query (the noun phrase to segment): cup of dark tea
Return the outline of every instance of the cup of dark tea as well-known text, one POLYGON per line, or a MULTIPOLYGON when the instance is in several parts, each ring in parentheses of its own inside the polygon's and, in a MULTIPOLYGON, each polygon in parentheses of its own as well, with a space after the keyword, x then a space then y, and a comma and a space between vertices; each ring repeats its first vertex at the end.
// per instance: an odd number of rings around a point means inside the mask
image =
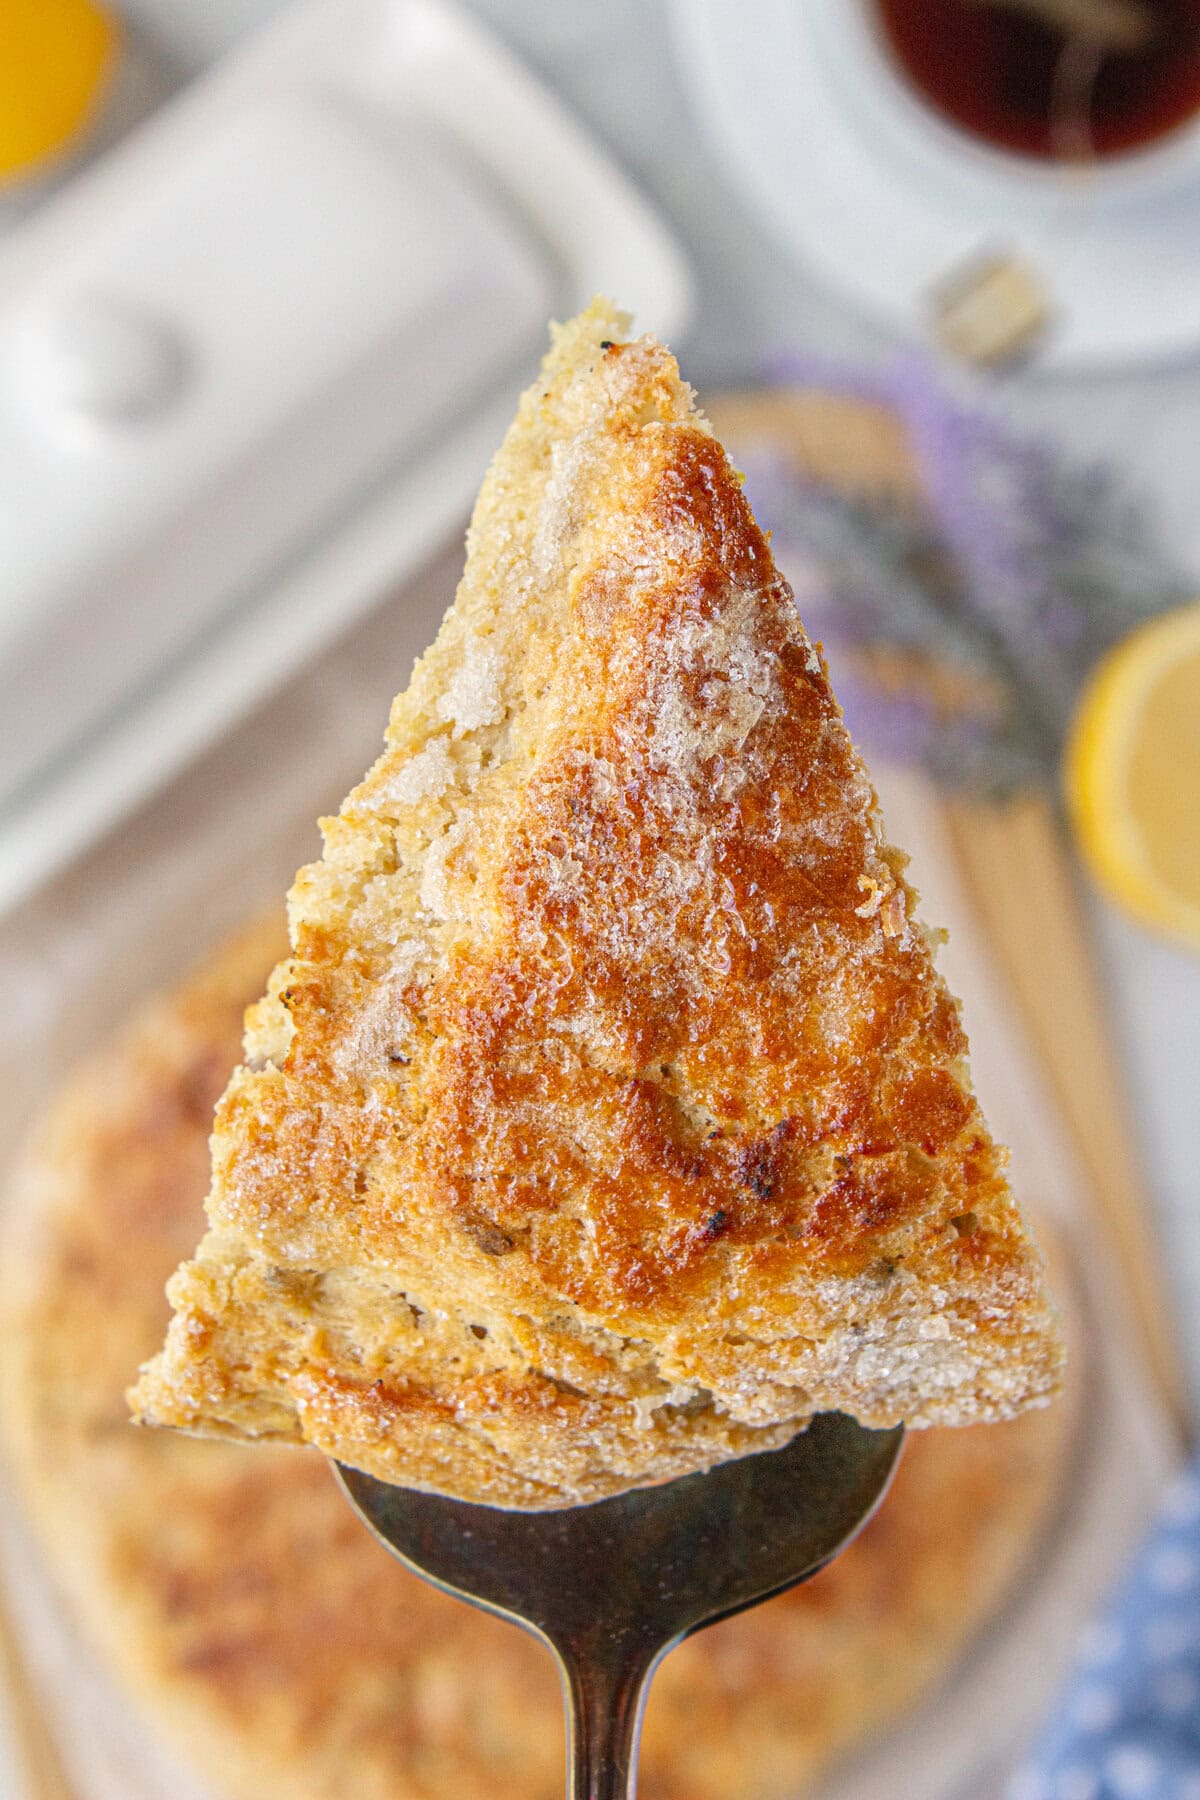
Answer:
POLYGON ((1028 365, 1047 375, 1164 363, 1200 355, 1200 0, 705 0, 673 0, 685 68, 733 172, 764 222, 817 279, 889 329, 938 344, 961 361, 996 368, 1028 365))
POLYGON ((876 39, 893 71, 910 93, 943 124, 980 147, 1042 165, 1091 164, 1114 169, 1121 160, 1165 150, 1200 117, 1200 0, 866 0, 876 39))

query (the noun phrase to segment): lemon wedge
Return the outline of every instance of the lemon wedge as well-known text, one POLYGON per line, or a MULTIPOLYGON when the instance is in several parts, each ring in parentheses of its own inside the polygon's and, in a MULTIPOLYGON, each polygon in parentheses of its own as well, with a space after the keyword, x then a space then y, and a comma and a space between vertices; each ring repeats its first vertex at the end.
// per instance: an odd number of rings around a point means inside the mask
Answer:
POLYGON ((1095 875, 1114 898, 1148 925, 1200 949, 1200 606, 1199 602, 1168 614, 1137 630, 1103 660, 1085 692, 1070 737, 1065 765, 1068 800, 1081 848, 1095 875))
POLYGON ((112 19, 90 0, 0 0, 0 181, 24 173, 69 144, 91 117, 114 61, 118 33, 112 19))

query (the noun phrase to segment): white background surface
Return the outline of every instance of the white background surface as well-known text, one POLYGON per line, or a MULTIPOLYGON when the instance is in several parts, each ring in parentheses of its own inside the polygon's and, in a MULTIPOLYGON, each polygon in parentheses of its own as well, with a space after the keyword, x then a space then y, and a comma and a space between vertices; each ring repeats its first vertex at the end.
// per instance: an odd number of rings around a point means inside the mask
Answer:
MULTIPOLYGON (((694 329, 681 348, 688 375, 702 389, 760 376, 774 353, 794 345, 863 363, 886 359, 893 346, 840 302, 821 293, 751 219, 690 117, 671 57, 661 0, 466 0, 576 110, 640 181, 681 233, 697 267, 700 300, 694 329)), ((1096 902, 1097 929, 1200 1407, 1200 964, 1147 937, 1096 902)), ((1196 574, 1200 591, 1200 364, 1129 377, 1036 383, 1020 378, 990 388, 992 403, 1023 423, 1047 431, 1078 456, 1105 456, 1123 464, 1132 483, 1156 504, 1166 541, 1196 574)), ((125 0, 123 10, 181 78, 283 7, 287 0, 125 0)), ((37 993, 26 990, 47 973, 64 979, 87 970, 83 925, 98 881, 103 886, 122 862, 113 841, 96 852, 97 861, 58 885, 68 928, 2 971, 10 1028, 38 1010, 37 993)), ((180 908, 200 907, 207 938, 238 923, 247 909, 245 885, 229 880, 205 882, 166 829, 141 852, 173 884, 180 908)), ((310 772, 321 805, 333 807, 377 745, 383 717, 383 682, 377 706, 361 669, 355 675, 355 697, 364 704, 362 743, 341 743, 337 768, 310 772)), ((235 822, 262 896, 277 890, 313 843, 275 842, 269 821, 244 816, 235 822)), ((174 956, 129 921, 127 939, 114 947, 111 980, 127 980, 132 995, 164 978, 174 956)), ((321 708, 298 720, 291 751, 301 763, 323 730, 321 708)), ((28 1085, 28 1099, 50 1071, 40 1067, 9 1070, 10 1091, 28 1085)), ((68 1039, 49 1048, 69 1056, 86 1042, 90 1019, 76 1016, 68 1039)), ((228 750, 232 760, 254 750, 256 727, 251 721, 228 750)), ((336 711, 339 666, 323 700, 336 711)), ((221 753, 207 778, 221 791, 221 753)), ((24 1093, 9 1091, 15 1114, 23 1111, 24 1093)), ((754 0, 744 0, 747 30, 753 29, 754 0)))
MULTIPOLYGON (((856 319, 841 299, 823 294, 752 219, 733 191, 692 119, 672 61, 664 6, 655 0, 467 0, 471 10, 495 28, 592 127, 638 178, 681 233, 698 269, 700 304, 685 350, 687 375, 701 388, 759 376, 774 352, 797 345, 854 360, 880 361, 893 349, 887 338, 856 319)), ((1200 1226, 1200 961, 1156 942, 1097 903, 1097 926, 1140 1129, 1169 1256, 1198 1408, 1200 1398, 1200 1226)), ((1079 457, 1111 456, 1156 507, 1166 542, 1200 578, 1200 367, 1199 363, 1141 374, 1040 382, 1024 377, 988 384, 993 404, 1024 424, 1047 431, 1079 457)), ((283 9, 285 0, 125 0, 124 12, 181 74, 194 71, 245 31, 283 9)), ((746 30, 753 30, 755 0, 745 0, 746 30)))

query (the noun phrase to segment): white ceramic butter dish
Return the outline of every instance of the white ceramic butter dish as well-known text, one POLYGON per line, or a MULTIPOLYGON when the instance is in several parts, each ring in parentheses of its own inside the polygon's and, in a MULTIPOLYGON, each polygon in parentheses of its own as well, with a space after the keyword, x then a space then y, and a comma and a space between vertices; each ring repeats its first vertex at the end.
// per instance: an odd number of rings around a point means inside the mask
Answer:
POLYGON ((604 289, 638 310, 639 322, 675 337, 688 310, 686 268, 671 238, 619 172, 494 40, 444 0, 307 0, 172 103, 11 234, 0 251, 0 869, 0 904, 24 891, 141 798, 258 696, 409 574, 465 516, 488 459, 544 346, 548 318, 566 316, 604 289))

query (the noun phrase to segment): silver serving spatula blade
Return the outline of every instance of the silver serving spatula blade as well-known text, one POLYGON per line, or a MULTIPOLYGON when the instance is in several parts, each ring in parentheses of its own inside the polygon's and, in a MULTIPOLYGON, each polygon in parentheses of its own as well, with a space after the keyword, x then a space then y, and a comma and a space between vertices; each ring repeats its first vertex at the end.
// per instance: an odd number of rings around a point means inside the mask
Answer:
POLYGON ((501 1510, 392 1486, 340 1464, 336 1470, 351 1504, 379 1540, 413 1571, 442 1589, 525 1627, 543 1640, 557 1657, 567 1706, 570 1800, 633 1800, 638 1733, 649 1677, 664 1653, 694 1631, 771 1597, 815 1575, 852 1539, 883 1499, 899 1456, 903 1430, 871 1431, 840 1414, 824 1414, 782 1449, 741 1458, 708 1471, 576 1508, 534 1512, 501 1510))

